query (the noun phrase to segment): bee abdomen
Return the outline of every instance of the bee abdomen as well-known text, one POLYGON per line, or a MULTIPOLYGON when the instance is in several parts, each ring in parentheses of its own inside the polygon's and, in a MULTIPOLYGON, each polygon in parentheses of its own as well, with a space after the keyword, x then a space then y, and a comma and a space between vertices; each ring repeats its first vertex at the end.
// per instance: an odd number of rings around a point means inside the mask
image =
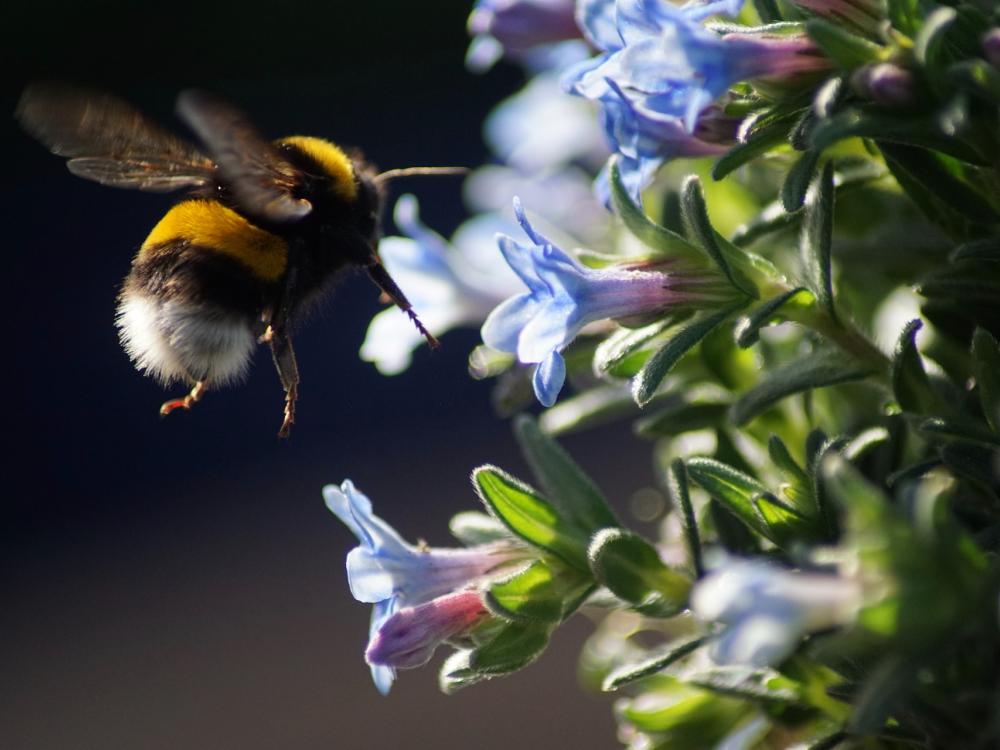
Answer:
POLYGON ((155 245, 146 244, 136 257, 120 297, 116 320, 122 344, 137 368, 163 383, 175 381, 209 381, 216 386, 240 380, 246 373, 256 341, 256 324, 276 285, 264 281, 238 260, 213 248, 194 245, 186 240, 169 240, 155 245))

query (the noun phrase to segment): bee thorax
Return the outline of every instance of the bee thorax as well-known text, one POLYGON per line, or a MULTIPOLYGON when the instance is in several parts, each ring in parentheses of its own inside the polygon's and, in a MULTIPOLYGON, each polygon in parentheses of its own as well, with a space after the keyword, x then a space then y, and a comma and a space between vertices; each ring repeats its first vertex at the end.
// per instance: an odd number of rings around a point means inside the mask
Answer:
POLYGON ((240 380, 246 375, 256 340, 248 320, 221 308, 176 298, 163 300, 133 288, 126 288, 119 301, 116 318, 120 339, 128 355, 139 370, 165 384, 177 381, 199 382, 208 381, 217 386, 240 380))

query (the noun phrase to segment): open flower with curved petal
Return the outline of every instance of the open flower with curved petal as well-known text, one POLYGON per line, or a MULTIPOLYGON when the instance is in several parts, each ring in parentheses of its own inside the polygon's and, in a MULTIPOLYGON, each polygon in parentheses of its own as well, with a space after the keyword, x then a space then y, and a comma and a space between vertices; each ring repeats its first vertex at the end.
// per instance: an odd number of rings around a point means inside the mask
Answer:
POLYGON ((534 229, 525 215, 519 199, 515 198, 514 207, 518 221, 532 244, 523 245, 502 234, 496 239, 503 257, 529 290, 508 299, 491 312, 481 330, 484 342, 494 349, 515 354, 521 363, 537 365, 532 382, 536 396, 543 405, 552 406, 565 381, 566 369, 561 352, 587 324, 600 320, 625 318, 678 308, 703 299, 697 288, 701 279, 697 276, 634 269, 620 266, 594 270, 585 267, 534 229))
POLYGON ((608 2, 585 2, 578 16, 586 35, 603 53, 568 70, 563 83, 573 93, 601 103, 604 127, 611 146, 624 156, 621 163, 623 179, 635 199, 662 163, 671 158, 718 153, 720 144, 732 144, 736 121, 720 132, 716 127, 697 129, 701 119, 720 115, 710 107, 735 84, 743 80, 784 78, 827 68, 830 64, 804 34, 770 35, 744 33, 719 34, 702 26, 700 22, 711 15, 736 15, 743 0, 687 4, 680 7, 658 0, 616 0, 612 28, 608 2))
MULTIPOLYGON (((380 256, 388 271, 406 293, 428 331, 437 337, 456 327, 479 325, 497 303, 520 288, 516 277, 495 253, 494 234, 508 223, 496 216, 481 216, 464 223, 456 232, 452 244, 420 222, 418 202, 413 195, 404 195, 397 201, 393 218, 405 237, 393 236, 383 238, 379 245, 380 256)), ((409 366, 413 350, 425 340, 404 313, 394 306, 375 315, 360 350, 361 359, 375 363, 381 373, 388 375, 398 374, 409 366)))
POLYGON ((790 571, 762 561, 741 560, 729 562, 694 585, 690 598, 692 610, 700 619, 722 623, 726 628, 712 646, 711 657, 719 664, 740 664, 758 667, 778 664, 792 652, 806 633, 852 622, 861 605, 861 586, 857 581, 832 574, 790 571))
MULTIPOLYGON (((346 479, 340 486, 328 485, 322 490, 327 506, 357 537, 360 544, 348 554, 346 563, 349 586, 356 601, 374 604, 369 638, 374 641, 384 624, 401 609, 421 605, 443 595, 474 586, 509 565, 526 559, 528 552, 511 540, 463 548, 439 548, 419 547, 409 544, 387 523, 373 513, 371 501, 346 479)), ((372 663, 372 672, 376 687, 383 693, 387 692, 394 678, 393 667, 372 663)))

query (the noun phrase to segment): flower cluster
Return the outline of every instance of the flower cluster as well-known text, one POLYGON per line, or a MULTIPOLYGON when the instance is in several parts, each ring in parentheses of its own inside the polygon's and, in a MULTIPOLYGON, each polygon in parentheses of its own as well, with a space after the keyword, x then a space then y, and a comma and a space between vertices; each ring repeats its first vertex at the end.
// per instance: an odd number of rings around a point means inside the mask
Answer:
MULTIPOLYGON (((620 737, 630 748, 989 747, 996 744, 1000 515, 1000 200, 999 193, 1000 31, 982 3, 883 3, 872 0, 690 0, 482 0, 472 9, 470 63, 482 68, 502 58, 526 68, 528 83, 489 115, 483 131, 497 161, 471 173, 464 194, 475 215, 447 241, 420 222, 412 195, 396 204, 397 235, 382 240, 380 256, 435 335, 454 327, 479 328, 483 342, 469 359, 474 377, 497 376, 493 402, 502 416, 514 415, 514 436, 534 475, 534 487, 487 463, 471 477, 487 513, 459 513, 450 526, 464 546, 445 550, 407 544, 348 482, 325 490, 328 505, 361 542, 346 561, 354 598, 374 606, 366 658, 383 693, 398 669, 423 666, 442 644, 454 649, 440 670, 446 693, 525 668, 580 608, 598 625, 580 657, 583 682, 594 690, 616 692, 620 737), (617 483, 611 501, 554 438, 616 420, 651 445, 653 477, 633 476, 637 440, 602 443, 605 474, 617 483), (660 523, 650 540, 630 529, 631 520, 660 523)), ((418 340, 402 314, 389 309, 373 320, 361 354, 389 375, 406 369, 418 340)))

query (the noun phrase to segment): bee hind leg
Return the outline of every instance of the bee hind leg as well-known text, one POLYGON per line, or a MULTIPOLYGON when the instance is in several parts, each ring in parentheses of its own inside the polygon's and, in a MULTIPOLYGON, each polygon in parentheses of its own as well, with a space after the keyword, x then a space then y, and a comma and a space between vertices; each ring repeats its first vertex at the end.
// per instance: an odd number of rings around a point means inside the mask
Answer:
POLYGON ((295 420, 295 409, 299 379, 299 374, 296 360, 290 337, 285 333, 280 333, 269 327, 270 335, 267 340, 270 345, 274 362, 286 394, 283 421, 278 433, 278 437, 283 438, 288 437, 291 427, 295 420))
POLYGON ((169 400, 163 403, 160 408, 160 416, 166 416, 178 409, 183 409, 188 410, 201 399, 207 389, 207 381, 197 381, 189 393, 185 397, 169 400))

